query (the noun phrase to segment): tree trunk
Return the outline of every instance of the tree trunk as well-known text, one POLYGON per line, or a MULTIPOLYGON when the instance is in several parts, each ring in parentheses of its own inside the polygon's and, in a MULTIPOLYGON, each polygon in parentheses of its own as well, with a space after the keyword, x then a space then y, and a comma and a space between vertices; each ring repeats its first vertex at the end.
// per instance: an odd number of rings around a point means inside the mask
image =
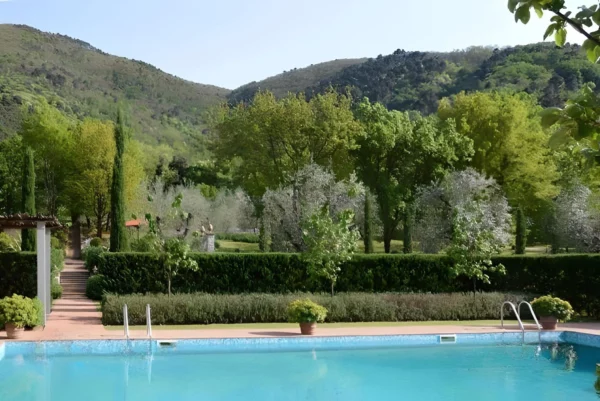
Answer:
POLYGON ((106 217, 105 231, 109 232, 110 230, 110 212, 109 212, 106 217))
POLYGON ((373 246, 372 223, 371 200, 369 195, 370 194, 366 193, 364 203, 364 227, 363 232, 364 252, 367 254, 373 253, 373 246))
POLYGON ((385 253, 390 253, 391 251, 391 247, 392 233, 384 229, 383 238, 384 245, 384 249, 385 253))
POLYGON ((97 218, 96 231, 97 229, 96 237, 101 238, 102 238, 103 228, 103 222, 101 217, 99 218, 97 218))
POLYGON ((516 215, 516 227, 515 250, 515 254, 525 254, 526 248, 526 223, 524 214, 521 208, 517 208, 516 215))
POLYGON ((72 257, 77 259, 81 257, 81 228, 79 220, 79 215, 73 214, 71 216, 72 227, 71 228, 71 237, 72 257))
POLYGON ((331 284, 331 294, 333 298, 334 295, 334 287, 335 283, 333 281, 331 284))
POLYGON ((408 205, 406 210, 404 214, 403 235, 403 253, 408 254, 412 253, 413 249, 412 248, 412 222, 413 218, 412 211, 412 206, 408 205))

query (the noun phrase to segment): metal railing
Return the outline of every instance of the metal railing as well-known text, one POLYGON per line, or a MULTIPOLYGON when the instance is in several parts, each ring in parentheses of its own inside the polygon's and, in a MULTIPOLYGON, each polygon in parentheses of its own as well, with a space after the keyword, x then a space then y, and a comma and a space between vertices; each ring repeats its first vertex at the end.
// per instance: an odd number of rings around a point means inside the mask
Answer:
POLYGON ((513 312, 518 322, 519 327, 522 332, 522 340, 524 344, 525 338, 525 332, 526 328, 521 318, 521 307, 524 303, 527 305, 535 323, 535 327, 538 331, 538 338, 541 343, 541 330, 542 328, 536 316, 530 303, 526 301, 521 301, 516 308, 513 302, 505 301, 502 305, 500 310, 501 314, 501 327, 504 328, 504 310, 506 305, 509 305, 513 312))
POLYGON ((147 304, 146 307, 146 320, 147 336, 150 340, 152 337, 152 333, 151 314, 151 309, 150 304, 147 304))
POLYGON ((520 317, 521 315, 521 307, 524 303, 525 304, 527 305, 535 323, 534 322, 535 327, 538 331, 538 338, 540 343, 541 341, 541 333, 542 327, 539 322, 536 315, 533 310, 532 306, 529 302, 522 300, 518 305, 517 310, 519 314, 520 317))
MULTIPOLYGON (((126 339, 130 339, 129 321, 128 314, 128 306, 125 304, 123 307, 123 312, 124 334, 126 339)), ((146 304, 146 326, 147 336, 150 340, 152 338, 152 334, 151 313, 151 309, 150 304, 146 304)))
POLYGON ((123 314, 124 330, 124 334, 127 340, 128 339, 130 338, 129 326, 128 313, 128 308, 126 304, 125 304, 123 308, 123 314))
POLYGON ((525 330, 524 326, 520 318, 520 316, 515 305, 511 302, 509 301, 505 301, 502 305, 500 310, 501 314, 501 327, 504 328, 504 307, 505 305, 509 305, 513 311, 517 319, 520 328, 523 332, 525 330))

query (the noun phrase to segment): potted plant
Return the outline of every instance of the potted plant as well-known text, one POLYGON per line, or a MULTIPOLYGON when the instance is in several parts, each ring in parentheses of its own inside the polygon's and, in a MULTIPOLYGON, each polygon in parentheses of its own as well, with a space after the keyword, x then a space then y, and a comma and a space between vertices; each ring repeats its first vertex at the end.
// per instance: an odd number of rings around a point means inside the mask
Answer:
POLYGON ((302 335, 313 335, 318 321, 319 322, 323 322, 327 314, 327 309, 324 307, 308 299, 300 299, 292 302, 288 305, 288 317, 290 322, 299 323, 302 335))
POLYGON ((539 317, 539 321, 544 330, 555 330, 557 326, 558 320, 566 321, 569 320, 574 312, 570 303, 559 298, 553 297, 548 295, 537 298, 533 300, 532 305, 533 309, 539 317))
POLYGON ((40 308, 40 303, 28 298, 15 294, 11 297, 6 297, 0 300, 0 323, 4 325, 8 339, 17 339, 21 337, 25 327, 34 327, 39 324, 40 308))

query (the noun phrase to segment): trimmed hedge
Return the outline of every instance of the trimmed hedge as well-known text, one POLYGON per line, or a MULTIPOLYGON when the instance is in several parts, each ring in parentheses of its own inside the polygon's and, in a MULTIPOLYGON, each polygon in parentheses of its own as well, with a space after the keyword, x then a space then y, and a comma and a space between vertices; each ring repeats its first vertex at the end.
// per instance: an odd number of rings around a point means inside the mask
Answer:
MULTIPOLYGON (((296 254, 218 254, 197 253, 192 255, 199 265, 198 272, 183 271, 173 279, 172 288, 175 293, 192 293, 196 292, 237 294, 242 293, 261 293, 326 292, 330 285, 325 281, 310 279, 304 261, 296 254)), ((568 300, 578 312, 584 311, 593 316, 600 316, 600 254, 564 254, 560 255, 531 255, 500 256, 493 258, 494 263, 501 263, 506 267, 507 275, 491 274, 491 285, 477 283, 477 289, 485 291, 518 292, 541 295, 550 294, 568 300)), ((445 256, 429 255, 356 255, 351 261, 344 264, 335 288, 337 292, 431 292, 436 293, 473 291, 473 282, 465 277, 455 277, 451 271, 452 261, 445 256)), ((104 253, 98 259, 98 273, 105 276, 105 292, 120 294, 149 293, 165 293, 167 280, 155 255, 143 253, 104 253)))
POLYGON ((87 297, 93 300, 102 300, 104 293, 104 275, 97 274, 88 278, 86 285, 86 291, 85 293, 87 297))
MULTIPOLYGON (((218 293, 282 293, 303 291, 312 292, 325 292, 330 288, 330 284, 324 280, 311 281, 304 261, 296 254, 275 253, 261 254, 216 254, 197 253, 191 255, 198 263, 199 268, 196 272, 188 271, 179 272, 172 282, 173 291, 187 293, 197 292, 218 293)), ((455 288, 455 281, 449 268, 449 260, 437 256, 415 255, 404 256, 356 255, 353 260, 345 264, 336 285, 336 291, 346 292, 353 291, 376 292, 452 292, 455 288)), ((98 273, 106 277, 106 292, 121 294, 144 293, 166 293, 166 277, 156 255, 145 253, 103 253, 98 260, 98 273)))
POLYGON ((288 322, 287 305, 295 299, 308 298, 327 308, 328 312, 325 322, 345 322, 463 320, 498 319, 499 305, 504 301, 509 300, 515 302, 531 298, 518 295, 496 293, 460 294, 409 294, 387 293, 382 294, 360 293, 342 293, 333 297, 328 294, 240 294, 236 295, 195 293, 195 294, 162 295, 129 295, 125 296, 105 295, 102 306, 102 322, 106 325, 121 325, 123 304, 127 304, 130 325, 142 325, 146 323, 145 310, 146 304, 150 304, 152 309, 152 323, 160 325, 171 324, 263 323, 288 322))
POLYGON ((37 258, 36 253, 26 252, 4 252, 0 254, 0 298, 11 296, 15 293, 30 298, 34 298, 37 294, 37 258))
MULTIPOLYGON (((17 294, 30 298, 37 297, 37 257, 36 253, 30 252, 2 252, 0 255, 0 298, 17 294)), ((51 249, 51 269, 52 273, 51 290, 52 298, 55 299, 62 297, 62 288, 53 276, 61 271, 64 265, 64 251, 59 249, 51 249)))

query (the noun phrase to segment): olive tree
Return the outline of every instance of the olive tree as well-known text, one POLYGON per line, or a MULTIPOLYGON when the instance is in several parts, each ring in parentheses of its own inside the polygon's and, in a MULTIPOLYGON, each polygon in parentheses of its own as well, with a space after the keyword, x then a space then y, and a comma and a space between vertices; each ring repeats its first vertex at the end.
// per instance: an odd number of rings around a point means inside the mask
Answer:
POLYGON ((264 210, 263 219, 266 231, 270 234, 272 251, 301 252, 307 249, 303 235, 301 223, 327 204, 332 217, 347 209, 362 213, 363 206, 364 188, 353 175, 348 180, 337 181, 334 174, 313 163, 306 166, 290 178, 291 185, 274 190, 268 190, 263 197, 264 210))
POLYGON ((442 180, 421 189, 417 198, 417 205, 419 210, 416 233, 422 245, 423 252, 436 253, 444 249, 454 261, 454 270, 457 275, 465 275, 471 278, 489 282, 489 277, 486 272, 495 269, 503 270, 502 266, 492 267, 491 256, 501 251, 511 240, 511 217, 507 199, 492 178, 488 178, 470 168, 463 171, 453 172, 442 180))
POLYGON ((593 203, 597 200, 590 189, 582 185, 576 185, 569 188, 565 188, 557 198, 554 203, 554 217, 551 228, 558 246, 573 247, 582 252, 596 252, 600 251, 600 216, 593 203))

